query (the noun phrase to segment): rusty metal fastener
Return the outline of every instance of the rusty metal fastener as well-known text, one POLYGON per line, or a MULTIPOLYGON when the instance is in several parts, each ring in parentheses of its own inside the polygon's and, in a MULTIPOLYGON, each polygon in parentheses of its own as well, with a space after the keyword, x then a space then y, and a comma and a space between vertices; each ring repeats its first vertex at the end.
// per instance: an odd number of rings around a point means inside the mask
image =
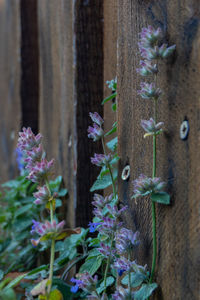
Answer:
POLYGON ((189 123, 186 119, 185 121, 183 121, 180 127, 180 138, 183 140, 187 139, 189 132, 189 123))
POLYGON ((123 181, 124 180, 128 180, 128 179, 130 175, 130 165, 126 165, 123 170, 122 173, 121 177, 123 181))

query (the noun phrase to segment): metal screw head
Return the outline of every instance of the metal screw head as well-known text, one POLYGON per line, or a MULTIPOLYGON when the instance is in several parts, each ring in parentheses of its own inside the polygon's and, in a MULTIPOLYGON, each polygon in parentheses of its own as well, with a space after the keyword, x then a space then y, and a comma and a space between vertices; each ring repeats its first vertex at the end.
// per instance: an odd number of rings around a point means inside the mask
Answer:
POLYGON ((128 180, 128 179, 130 175, 130 166, 128 165, 126 165, 123 170, 122 173, 121 177, 123 181, 124 180, 128 180))
POLYGON ((189 132, 189 123, 186 119, 185 121, 183 121, 180 127, 180 138, 183 140, 187 139, 189 132))

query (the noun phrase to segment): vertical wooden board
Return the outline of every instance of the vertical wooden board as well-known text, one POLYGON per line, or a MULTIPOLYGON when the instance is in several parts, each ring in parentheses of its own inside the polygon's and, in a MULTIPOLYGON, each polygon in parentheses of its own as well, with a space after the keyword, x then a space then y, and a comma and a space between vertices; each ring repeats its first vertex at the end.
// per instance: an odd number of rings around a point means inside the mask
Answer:
POLYGON ((69 193, 68 199, 64 201, 63 212, 65 208, 66 221, 68 226, 74 226, 75 222, 74 217, 74 177, 76 170, 74 159, 74 113, 73 90, 73 54, 72 50, 73 44, 73 1, 56 0, 38 1, 38 19, 39 41, 40 63, 40 117, 39 124, 40 130, 44 137, 46 152, 49 159, 55 157, 55 176, 62 175, 64 179, 64 183, 69 193))
POLYGON ((1 182, 13 178, 16 173, 16 158, 14 152, 16 145, 16 141, 20 127, 20 118, 21 120, 20 105, 20 1, 1 0, 0 3, 0 78, 0 94, 1 92, 0 103, 1 107, 0 114, 0 137, 1 141, 0 146, 0 155, 1 161, 0 180, 1 182))
MULTIPOLYGON (((111 0, 104 0, 104 26, 103 41, 104 63, 104 79, 103 77, 104 85, 104 98, 111 94, 111 90, 107 86, 106 81, 110 81, 116 77, 117 67, 117 11, 117 1, 111 0)), ((115 120, 115 113, 112 113, 111 108, 111 103, 113 102, 109 102, 104 105, 104 110, 105 126, 106 130, 110 130, 115 120)))
POLYGON ((158 166, 157 175, 168 182, 167 190, 172 196, 170 207, 157 205, 158 258, 157 257, 156 280, 160 284, 154 299, 170 299, 183 300, 199 299, 200 274, 199 270, 200 260, 199 255, 200 251, 199 234, 200 227, 199 210, 199 163, 200 155, 198 149, 200 145, 199 116, 200 107, 199 96, 200 73, 199 66, 200 59, 199 50, 199 1, 172 1, 126 1, 118 0, 118 6, 119 21, 118 26, 118 96, 119 110, 118 114, 119 130, 119 137, 120 173, 127 162, 131 167, 131 175, 129 181, 122 181, 119 177, 119 192, 120 200, 128 204, 130 209, 126 217, 127 224, 131 227, 140 231, 141 244, 138 251, 134 254, 140 264, 148 263, 149 269, 151 265, 152 244, 151 223, 151 207, 149 199, 139 199, 136 204, 130 197, 133 193, 132 181, 142 173, 151 176, 152 170, 152 144, 151 139, 143 139, 144 132, 140 125, 140 119, 148 119, 153 116, 152 103, 141 99, 137 94, 142 78, 136 72, 140 59, 138 52, 138 35, 142 28, 150 24, 156 27, 161 26, 166 33, 168 43, 177 45, 176 55, 165 63, 159 63, 160 71, 157 78, 157 84, 163 89, 164 94, 159 104, 159 121, 164 121, 166 132, 158 138, 158 166), (180 139, 179 133, 180 125, 185 118, 189 121, 190 129, 188 139, 184 141, 180 139))
POLYGON ((98 111, 101 116, 104 110, 100 104, 103 97, 103 1, 99 0, 95 1, 89 0, 75 0, 74 13, 75 21, 74 25, 75 39, 75 86, 75 97, 74 99, 76 107, 76 113, 77 157, 77 175, 76 179, 77 187, 77 198, 76 225, 87 226, 88 222, 92 217, 92 207, 91 203, 93 195, 89 191, 99 172, 99 168, 90 163, 90 157, 94 155, 94 153, 101 153, 102 151, 100 143, 95 143, 87 138, 87 127, 92 124, 92 122, 89 117, 89 112, 93 112, 98 111))

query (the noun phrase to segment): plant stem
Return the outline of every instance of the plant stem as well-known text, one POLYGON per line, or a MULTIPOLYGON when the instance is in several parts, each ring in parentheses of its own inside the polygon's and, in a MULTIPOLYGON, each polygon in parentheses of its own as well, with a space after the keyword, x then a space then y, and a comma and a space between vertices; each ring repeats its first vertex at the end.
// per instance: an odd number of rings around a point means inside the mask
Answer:
POLYGON ((112 233, 111 242, 111 247, 110 254, 107 261, 105 272, 104 277, 104 281, 105 291, 106 293, 106 281, 109 267, 110 263, 111 257, 112 246, 114 238, 114 233, 112 233))
MULTIPOLYGON (((50 261, 49 278, 48 291, 47 298, 49 298, 49 295, 51 291, 53 276, 53 270, 55 255, 55 239, 52 239, 51 244, 51 248, 50 261)), ((53 214, 54 212, 53 204, 51 200, 50 203, 50 215, 51 225, 53 222, 54 218, 53 214)), ((49 197, 51 198, 51 192, 48 180, 46 180, 46 185, 48 189, 49 193, 49 197)))
MULTIPOLYGON (((129 269, 128 278, 128 284, 129 296, 130 300, 131 300, 131 273, 129 269)), ((128 259, 130 262, 130 249, 128 252, 128 259)))
MULTIPOLYGON (((114 197, 116 200, 116 190, 113 176, 111 168, 109 162, 106 163, 108 164, 106 164, 110 174, 111 178, 113 191, 114 197)), ((104 153, 105 156, 106 154, 106 150, 105 145, 104 138, 100 139, 102 140, 102 144, 104 153)))
MULTIPOLYGON (((157 251, 157 247, 156 228, 156 211, 155 202, 151 201, 152 211, 152 225, 153 243, 153 256, 152 263, 151 274, 149 282, 152 283, 154 276, 155 269, 156 263, 157 251)), ((154 178, 156 175, 156 135, 154 135, 153 138, 153 166, 152 177, 154 178)), ((157 121, 157 99, 154 99, 154 116, 155 124, 157 121)))

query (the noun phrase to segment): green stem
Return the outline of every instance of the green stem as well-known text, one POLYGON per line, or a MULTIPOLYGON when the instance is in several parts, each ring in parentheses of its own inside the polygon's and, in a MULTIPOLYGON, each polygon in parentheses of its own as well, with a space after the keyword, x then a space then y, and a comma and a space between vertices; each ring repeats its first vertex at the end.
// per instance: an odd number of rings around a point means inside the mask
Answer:
MULTIPOLYGON (((129 269, 128 278, 128 283, 129 297, 131 300, 131 273, 129 269)), ((130 249, 128 252, 128 259, 130 262, 130 249)))
MULTIPOLYGON (((111 256, 111 252, 110 250, 110 254, 107 261, 105 272, 104 277, 104 281, 105 291, 106 293, 106 282, 108 271, 110 264, 111 256)), ((112 251, 112 246, 114 238, 114 233, 112 233, 111 242, 111 249, 112 251)))
MULTIPOLYGON (((151 274, 149 282, 152 283, 154 276, 156 264, 157 251, 157 247, 156 228, 156 211, 155 202, 151 201, 152 211, 152 225, 153 243, 153 256, 152 263, 151 274)), ((154 135, 153 138, 153 167, 152 176, 153 178, 156 177, 156 135, 154 135)), ((157 99, 155 99, 154 102, 154 119, 156 123, 157 121, 157 99)))
MULTIPOLYGON (((109 171, 111 177, 113 192, 115 200, 116 198, 116 189, 114 180, 111 168, 109 163, 108 161, 106 165, 109 171)), ((104 153, 105 156, 106 154, 106 150, 105 145, 104 138, 100 139, 102 140, 102 144, 104 153)))
POLYGON ((51 246, 51 252, 50 263, 49 278, 48 292, 48 296, 50 294, 52 285, 53 275, 54 257, 55 259, 55 241, 56 240, 52 239, 51 246))
MULTIPOLYGON (((53 276, 53 270, 55 255, 55 241, 53 238, 51 242, 51 246, 50 263, 49 276, 48 293, 47 298, 49 298, 49 295, 51 291, 53 276)), ((54 218, 54 210, 52 201, 50 201, 50 219, 52 225, 54 218)), ((51 192, 48 180, 46 180, 46 185, 48 189, 49 193, 49 198, 51 198, 51 192)))

